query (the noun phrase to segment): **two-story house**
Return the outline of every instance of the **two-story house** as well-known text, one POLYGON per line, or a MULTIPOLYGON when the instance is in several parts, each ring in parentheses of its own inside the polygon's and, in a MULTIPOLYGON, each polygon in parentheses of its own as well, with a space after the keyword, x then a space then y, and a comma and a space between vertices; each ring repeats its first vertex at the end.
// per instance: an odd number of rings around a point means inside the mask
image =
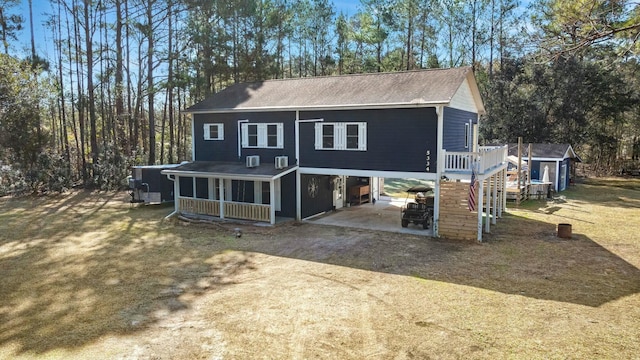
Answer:
POLYGON ((192 213, 224 218, 247 219, 275 223, 278 217, 303 219, 344 206, 359 195, 370 201, 379 197, 378 178, 413 178, 433 181, 435 188, 433 236, 447 234, 446 227, 455 238, 460 229, 458 216, 474 218, 468 226, 481 239, 483 219, 482 204, 476 212, 465 210, 461 203, 451 216, 452 224, 446 226, 440 204, 443 197, 441 183, 447 182, 460 199, 466 199, 473 168, 479 181, 477 193, 479 203, 486 199, 486 230, 504 208, 503 189, 506 172, 506 147, 484 148, 477 145, 479 116, 484 113, 484 107, 471 67, 461 68, 276 80, 233 85, 184 111, 192 114, 193 162, 162 171, 174 181, 175 213, 192 213), (359 183, 369 185, 365 194, 354 194, 348 190, 359 183))

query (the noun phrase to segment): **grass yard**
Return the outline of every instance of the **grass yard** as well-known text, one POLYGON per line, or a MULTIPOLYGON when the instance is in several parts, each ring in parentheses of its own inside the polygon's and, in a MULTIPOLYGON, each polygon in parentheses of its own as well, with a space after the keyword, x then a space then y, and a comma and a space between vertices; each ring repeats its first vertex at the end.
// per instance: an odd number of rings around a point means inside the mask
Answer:
POLYGON ((210 359, 281 358, 378 359, 504 359, 635 359, 640 353, 640 180, 629 179, 597 179, 573 187, 553 202, 533 200, 505 215, 480 244, 294 222, 273 227, 230 224, 194 224, 162 220, 173 208, 165 206, 132 207, 123 201, 127 194, 76 192, 55 197, 0 199, 0 359, 210 359), (572 223, 573 240, 559 240, 554 234, 557 223, 572 223), (242 228, 242 238, 234 237, 236 226, 242 228))
MULTIPOLYGON (((403 199, 407 197, 407 193, 406 190, 414 186, 421 185, 427 185, 432 187, 434 186, 433 182, 417 179, 386 178, 385 177, 384 182, 383 194, 390 197, 395 198, 399 198, 403 199)), ((411 195, 412 198, 415 195, 411 195)))

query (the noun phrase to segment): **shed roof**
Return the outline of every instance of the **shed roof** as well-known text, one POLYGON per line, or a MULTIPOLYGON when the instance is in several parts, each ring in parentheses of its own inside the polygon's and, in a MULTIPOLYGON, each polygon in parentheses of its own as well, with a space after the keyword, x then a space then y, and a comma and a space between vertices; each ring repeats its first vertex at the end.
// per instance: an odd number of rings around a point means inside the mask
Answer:
POLYGON ((468 81, 479 113, 484 113, 484 108, 471 67, 447 69, 434 69, 388 73, 374 73, 336 76, 270 80, 260 82, 235 84, 186 109, 185 112, 194 113, 282 110, 305 110, 351 108, 385 108, 392 107, 448 105, 464 81, 468 81))
MULTIPOLYGON (((532 158, 557 159, 561 160, 568 158, 576 159, 581 161, 572 148, 570 144, 535 143, 532 144, 532 158)), ((511 156, 517 156, 518 143, 508 143, 508 154, 511 156)), ((524 143, 522 149, 522 155, 524 159, 529 156, 528 151, 528 143, 524 143)))

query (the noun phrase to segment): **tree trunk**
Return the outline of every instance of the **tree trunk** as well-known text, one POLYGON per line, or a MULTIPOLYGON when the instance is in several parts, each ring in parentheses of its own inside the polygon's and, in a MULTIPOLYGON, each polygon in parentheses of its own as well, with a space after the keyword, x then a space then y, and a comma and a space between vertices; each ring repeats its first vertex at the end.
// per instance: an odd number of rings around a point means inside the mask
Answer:
POLYGON ((148 161, 149 165, 155 164, 156 158, 155 124, 154 98, 155 94, 153 74, 154 35, 153 32, 153 13, 152 11, 154 2, 150 0, 147 5, 148 37, 147 66, 148 99, 148 104, 149 136, 149 156, 148 161))
POLYGON ((84 0, 84 15, 86 55, 86 64, 87 88, 89 112, 90 130, 90 140, 92 164, 92 170, 95 175, 95 168, 98 161, 99 151, 97 141, 97 131, 95 105, 95 97, 93 79, 93 57, 92 36, 90 18, 90 14, 91 0, 84 0))

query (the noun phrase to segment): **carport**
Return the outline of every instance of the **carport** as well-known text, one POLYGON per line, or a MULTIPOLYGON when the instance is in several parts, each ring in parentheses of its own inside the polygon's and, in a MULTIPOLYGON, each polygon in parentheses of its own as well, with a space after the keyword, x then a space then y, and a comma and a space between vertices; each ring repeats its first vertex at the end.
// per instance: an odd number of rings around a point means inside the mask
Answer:
POLYGON ((313 217, 306 220, 319 224, 365 229, 426 236, 433 236, 433 228, 424 229, 420 226, 411 224, 406 228, 401 227, 401 208, 405 203, 405 199, 401 199, 382 197, 375 204, 371 203, 342 208, 313 217))

